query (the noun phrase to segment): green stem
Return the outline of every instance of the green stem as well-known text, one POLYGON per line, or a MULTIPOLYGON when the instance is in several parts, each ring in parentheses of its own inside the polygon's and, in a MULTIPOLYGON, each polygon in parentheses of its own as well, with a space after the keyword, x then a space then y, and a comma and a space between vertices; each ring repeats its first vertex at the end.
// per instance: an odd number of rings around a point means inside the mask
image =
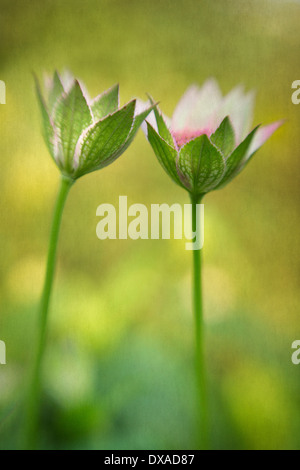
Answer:
MULTIPOLYGON (((203 311, 202 288, 202 249, 195 249, 193 252, 193 303, 195 327, 195 342, 196 344, 195 359, 196 374, 199 400, 198 399, 199 414, 198 412, 199 437, 199 441, 201 449, 208 449, 208 413, 207 406, 206 383, 205 358, 204 351, 204 332, 203 311)), ((191 196, 192 208, 192 229, 195 234, 200 229, 197 225, 197 204, 200 204, 202 197, 191 196)), ((196 238, 198 240, 200 235, 198 232, 196 238)))
POLYGON ((74 181, 69 178, 62 176, 54 213, 49 244, 46 272, 39 313, 38 337, 31 381, 27 398, 26 405, 24 445, 26 449, 34 449, 36 446, 40 406, 41 392, 41 376, 42 362, 45 349, 48 314, 49 304, 53 282, 55 270, 57 246, 63 211, 67 196, 74 181))

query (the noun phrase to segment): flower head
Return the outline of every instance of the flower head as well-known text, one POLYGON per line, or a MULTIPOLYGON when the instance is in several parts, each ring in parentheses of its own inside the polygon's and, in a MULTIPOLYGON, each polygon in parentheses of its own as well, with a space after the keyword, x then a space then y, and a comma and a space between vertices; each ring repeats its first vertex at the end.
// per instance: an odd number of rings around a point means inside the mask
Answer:
POLYGON ((45 82, 46 98, 43 97, 38 81, 36 80, 37 93, 42 114, 44 135, 47 146, 53 159, 63 174, 75 180, 85 174, 105 167, 119 157, 128 147, 143 121, 148 115, 152 107, 144 108, 138 113, 136 107, 136 100, 131 101, 123 107, 119 107, 119 87, 116 85, 91 100, 84 86, 70 75, 59 76, 55 71, 53 78, 46 78, 45 82))
POLYGON ((223 97, 217 83, 211 78, 200 88, 194 85, 189 88, 179 102, 171 119, 164 116, 156 106, 147 120, 147 137, 160 163, 172 179, 183 188, 189 191, 192 196, 199 197, 213 190, 223 187, 241 171, 254 154, 282 123, 282 120, 261 128, 257 126, 250 132, 252 120, 254 97, 252 92, 245 94, 241 86, 232 90, 227 96, 223 97))

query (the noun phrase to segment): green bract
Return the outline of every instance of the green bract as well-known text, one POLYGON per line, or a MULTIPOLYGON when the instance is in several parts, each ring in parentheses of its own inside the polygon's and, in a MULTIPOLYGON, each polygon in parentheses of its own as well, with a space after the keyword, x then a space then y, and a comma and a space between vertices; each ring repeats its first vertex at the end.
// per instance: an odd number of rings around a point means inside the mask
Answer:
MULTIPOLYGON (((214 80, 208 80, 202 88, 195 86, 190 87, 180 101, 171 120, 165 117, 156 106, 147 121, 147 137, 159 161, 165 170, 176 183, 188 191, 194 197, 200 197, 209 192, 223 187, 239 173, 258 149, 273 133, 283 123, 279 121, 262 128, 256 127, 249 133, 252 119, 253 93, 244 94, 242 88, 238 87, 231 91, 227 96, 223 97, 217 84, 214 80)), ((150 98, 152 105, 154 101, 150 98)))
POLYGON ((77 179, 85 174, 102 168, 111 163, 121 155, 130 144, 143 121, 151 111, 152 107, 144 108, 138 113, 136 109, 136 100, 131 101, 123 107, 119 108, 119 87, 116 85, 90 101, 80 82, 72 77, 60 77, 56 71, 52 79, 47 79, 45 85, 47 95, 44 100, 38 81, 36 80, 37 93, 42 114, 44 135, 46 143, 52 157, 63 174, 73 179, 77 179))

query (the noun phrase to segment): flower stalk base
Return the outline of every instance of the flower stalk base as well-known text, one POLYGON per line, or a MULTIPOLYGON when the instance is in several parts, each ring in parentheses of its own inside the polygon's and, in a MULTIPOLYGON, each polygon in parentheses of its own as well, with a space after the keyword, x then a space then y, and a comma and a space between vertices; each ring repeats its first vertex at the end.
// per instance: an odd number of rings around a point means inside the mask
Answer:
POLYGON ((57 246, 63 211, 69 191, 74 181, 68 177, 62 176, 54 213, 50 238, 45 279, 42 294, 38 320, 37 340, 34 362, 29 389, 25 406, 25 419, 24 434, 23 438, 24 442, 24 448, 29 449, 36 449, 40 405, 41 397, 41 374, 42 364, 45 348, 49 305, 53 283, 55 270, 57 246))
MULTIPOLYGON (((208 443, 209 439, 208 434, 208 417, 207 404, 206 381, 205 359, 204 348, 204 332, 203 311, 202 288, 202 249, 197 250, 193 250, 193 304, 195 328, 195 363, 197 386, 198 425, 199 435, 199 445, 202 450, 208 449, 208 443)), ((196 233, 197 227, 197 204, 201 203, 202 196, 195 197, 191 195, 192 211, 192 229, 194 233, 196 233)))

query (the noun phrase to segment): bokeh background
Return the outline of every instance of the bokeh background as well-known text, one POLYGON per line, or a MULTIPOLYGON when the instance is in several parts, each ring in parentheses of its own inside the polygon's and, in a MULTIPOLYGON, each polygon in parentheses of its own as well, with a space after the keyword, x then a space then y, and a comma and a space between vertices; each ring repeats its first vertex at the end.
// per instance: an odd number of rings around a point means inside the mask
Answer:
MULTIPOLYGON (((1 213, 0 236, 0 337, 7 345, 7 365, 0 365, 0 448, 17 448, 23 393, 31 364, 39 298, 43 280, 51 219, 60 174, 49 156, 41 135, 41 123, 31 75, 67 68, 84 81, 93 96, 119 81, 122 105, 135 95, 144 98, 149 91, 167 115, 171 115, 179 98, 191 83, 202 84, 206 78, 216 77, 224 94, 240 83, 256 91, 255 124, 286 118, 286 124, 265 144, 243 174, 223 190, 210 194, 205 200, 204 282, 206 337, 212 448, 217 449, 300 449, 300 366, 291 364, 292 342, 300 337, 299 258, 300 108, 291 103, 291 83, 299 78, 300 2, 253 0, 150 0, 0 0, 0 77, 7 85, 6 105, 0 105, 1 213)), ((99 240, 96 236, 96 207, 105 201, 117 205, 119 195, 128 195, 128 203, 188 203, 187 194, 173 183, 162 170, 141 131, 126 153, 110 167, 82 178, 72 189, 65 211, 61 233, 55 284, 52 298, 47 349, 44 364, 42 418, 39 435, 39 447, 58 449, 195 449, 195 389, 193 365, 194 334, 190 295, 191 255, 179 240, 99 240)))

